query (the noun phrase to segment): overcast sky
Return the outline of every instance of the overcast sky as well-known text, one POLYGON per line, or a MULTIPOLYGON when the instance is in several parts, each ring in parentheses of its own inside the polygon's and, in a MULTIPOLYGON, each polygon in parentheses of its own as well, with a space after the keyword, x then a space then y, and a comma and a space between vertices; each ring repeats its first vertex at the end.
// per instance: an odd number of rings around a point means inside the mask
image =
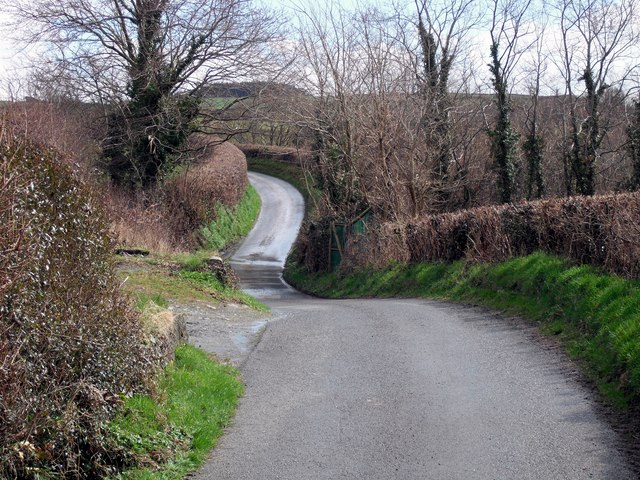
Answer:
MULTIPOLYGON (((8 95, 7 84, 11 80, 15 83, 26 76, 26 53, 17 49, 6 37, 16 35, 16 28, 5 30, 0 29, 0 99, 5 99, 8 95)), ((294 10, 305 10, 305 5, 312 9, 322 8, 332 3, 339 3, 342 8, 351 9, 358 5, 362 6, 373 3, 372 0, 254 0, 256 4, 275 9, 289 11, 283 15, 282 22, 289 22, 288 18, 294 17, 294 10)), ((482 67, 486 66, 489 49, 489 34, 487 30, 479 29, 470 40, 475 46, 471 53, 481 59, 476 62, 482 67)), ((545 34, 545 41, 547 48, 552 54, 554 45, 559 45, 556 37, 558 37, 557 26, 549 25, 545 34)), ((6 24, 9 20, 4 7, 11 0, 0 0, 0 25, 6 24)), ((629 62, 638 62, 638 52, 630 52, 629 62)), ((379 0, 375 3, 381 7, 392 4, 392 0, 379 0)), ((413 0, 398 0, 399 4, 412 8, 413 0)), ((487 83, 490 78, 486 69, 482 77, 487 83)), ((554 70, 550 63, 548 75, 554 70)), ((551 78, 553 85, 559 79, 551 78)), ((533 18, 533 24, 537 23, 537 19, 533 18)), ((520 81, 527 80, 523 76, 520 81)), ((523 64, 528 60, 524 58, 523 64)), ((23 97, 25 92, 20 92, 23 97)), ((437 1, 448 1, 446 0, 433 0, 437 1)))
MULTIPOLYGON (((6 26, 10 19, 7 14, 0 11, 0 99, 7 99, 8 93, 7 85, 11 82, 15 83, 15 80, 24 76, 24 72, 23 67, 25 54, 19 50, 17 46, 8 38, 12 32, 6 26)), ((3 1, 5 0, 0 0, 0 8, 3 1)))

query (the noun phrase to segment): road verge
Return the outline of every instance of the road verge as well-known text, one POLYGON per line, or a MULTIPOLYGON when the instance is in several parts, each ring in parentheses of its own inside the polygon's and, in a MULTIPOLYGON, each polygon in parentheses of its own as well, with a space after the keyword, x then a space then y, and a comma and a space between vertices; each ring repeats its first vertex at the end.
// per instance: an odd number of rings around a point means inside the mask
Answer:
POLYGON ((631 409, 640 403, 640 283, 605 274, 590 266, 576 266, 563 259, 542 253, 535 253, 528 256, 516 258, 497 264, 468 264, 464 262, 413 265, 393 264, 384 269, 358 269, 347 274, 325 273, 309 274, 301 266, 288 262, 284 277, 290 284, 303 291, 318 296, 334 298, 378 297, 422 297, 464 302, 486 306, 535 321, 543 332, 560 340, 571 356, 580 360, 590 378, 608 401, 619 409, 631 409))
MULTIPOLYGON (((117 479, 180 479, 201 465, 233 416, 243 388, 238 370, 215 356, 191 345, 179 345, 174 359, 157 378, 157 387, 153 395, 138 395, 125 399, 121 413, 104 427, 115 451, 122 451, 127 463, 124 473, 118 474, 117 479)), ((142 311, 168 308, 186 315, 193 310, 211 312, 202 323, 221 322, 230 315, 222 312, 229 309, 253 319, 257 312, 267 312, 268 308, 240 290, 210 269, 207 260, 238 240, 250 230, 258 215, 260 208, 259 195, 250 187, 234 210, 219 205, 215 221, 200 230, 204 247, 196 252, 172 254, 153 253, 143 257, 120 257, 118 271, 124 288, 134 299, 137 307, 142 311)), ((215 324, 213 329, 220 330, 221 325, 215 324)))

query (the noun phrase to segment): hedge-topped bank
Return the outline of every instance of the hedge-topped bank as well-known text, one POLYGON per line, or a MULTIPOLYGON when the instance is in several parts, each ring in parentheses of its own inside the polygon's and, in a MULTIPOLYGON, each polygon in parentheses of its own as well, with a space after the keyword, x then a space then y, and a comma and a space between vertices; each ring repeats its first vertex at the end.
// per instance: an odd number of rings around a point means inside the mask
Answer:
MULTIPOLYGON (((465 260, 473 262, 499 262, 515 256, 526 255, 538 250, 572 259, 581 264, 590 264, 631 279, 640 277, 640 193, 623 194, 547 200, 485 207, 423 217, 413 220, 371 226, 366 235, 351 236, 344 250, 342 269, 372 265, 383 266, 392 261, 414 263, 465 260)), ((316 258, 311 259, 304 257, 310 255, 323 259, 328 257, 328 242, 315 242, 312 237, 307 245, 317 244, 325 249, 298 247, 303 256, 299 260, 308 267, 318 263, 316 258)), ((317 235, 323 234, 322 229, 315 229, 317 235)), ((315 231, 310 228, 309 237, 315 231)))
POLYGON ((319 296, 337 298, 372 297, 426 297, 476 303, 527 317, 540 323, 544 331, 561 337, 571 354, 583 360, 591 377, 605 395, 619 405, 640 404, 640 282, 602 273, 592 266, 576 266, 563 259, 539 252, 495 264, 473 264, 463 261, 409 265, 396 263, 383 268, 358 268, 347 274, 325 273, 309 273, 301 266, 290 261, 287 266, 285 278, 296 288, 319 296))

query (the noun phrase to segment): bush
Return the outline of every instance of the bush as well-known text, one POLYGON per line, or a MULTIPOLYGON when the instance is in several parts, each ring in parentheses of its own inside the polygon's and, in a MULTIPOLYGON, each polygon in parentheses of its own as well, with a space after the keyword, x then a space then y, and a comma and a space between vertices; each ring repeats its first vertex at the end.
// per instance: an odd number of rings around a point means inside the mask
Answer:
POLYGON ((108 473, 117 456, 103 441, 102 424, 119 405, 122 396, 145 390, 146 379, 155 369, 155 363, 144 346, 139 319, 119 292, 111 261, 112 244, 107 232, 107 222, 92 193, 72 176, 70 169, 61 163, 56 152, 17 141, 4 141, 0 146, 0 324, 0 478, 88 478, 108 473))
MULTIPOLYGON (((521 255, 526 255, 538 250, 571 259, 580 264, 591 264, 608 272, 631 278, 640 278, 640 193, 622 194, 547 200, 485 207, 423 217, 416 220, 378 225, 368 229, 367 240, 352 238, 346 244, 343 266, 348 269, 371 265, 382 266, 394 261, 413 263, 465 260, 475 262, 497 262, 521 255)), ((326 271, 325 265, 308 258, 301 258, 310 271, 326 271)), ((313 248, 298 245, 298 250, 309 256, 315 253, 313 248)), ((316 231, 315 237, 321 238, 316 231)))
POLYGON ((242 152, 228 142, 214 147, 201 147, 196 163, 183 168, 153 189, 132 193, 128 191, 113 189, 106 194, 109 212, 113 222, 113 228, 119 243, 134 247, 141 247, 160 252, 186 251, 198 246, 200 239, 198 230, 216 219, 215 205, 235 206, 245 193, 248 182, 246 160, 242 152))
POLYGON ((238 149, 229 143, 225 143, 203 151, 198 162, 166 181, 162 188, 167 206, 169 210, 169 227, 179 236, 192 241, 191 235, 201 227, 216 219, 215 207, 219 204, 232 207, 238 203, 244 194, 248 183, 246 158, 238 149))
POLYGON ((74 173, 88 179, 97 176, 94 163, 100 151, 99 140, 104 134, 100 127, 104 112, 99 106, 71 100, 60 99, 56 101, 40 101, 33 99, 29 99, 23 102, 9 102, 3 105, 0 110, 5 133, 17 137, 28 137, 32 142, 53 147, 65 156, 59 159, 74 168, 74 173))

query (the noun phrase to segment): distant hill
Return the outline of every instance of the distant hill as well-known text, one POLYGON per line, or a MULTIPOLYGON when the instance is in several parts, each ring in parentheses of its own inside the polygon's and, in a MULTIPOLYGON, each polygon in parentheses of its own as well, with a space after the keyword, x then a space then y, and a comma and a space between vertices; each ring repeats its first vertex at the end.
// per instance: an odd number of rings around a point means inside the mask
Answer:
POLYGON ((240 98, 260 95, 281 96, 304 95, 306 91, 293 86, 281 83, 255 82, 241 82, 239 83, 225 83, 213 84, 203 87, 202 91, 205 97, 225 97, 240 98))

